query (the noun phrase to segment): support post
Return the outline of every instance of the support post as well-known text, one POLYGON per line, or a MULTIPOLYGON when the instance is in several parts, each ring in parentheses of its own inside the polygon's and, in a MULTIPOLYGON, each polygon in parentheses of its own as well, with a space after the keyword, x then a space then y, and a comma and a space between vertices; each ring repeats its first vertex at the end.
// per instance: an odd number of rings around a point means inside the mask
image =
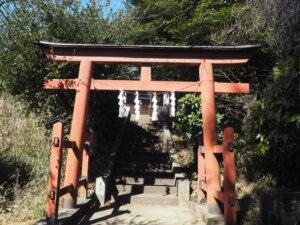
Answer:
POLYGON ((52 144, 50 156, 50 170, 48 184, 48 190, 46 210, 46 219, 48 224, 55 224, 58 214, 59 195, 60 185, 61 158, 62 156, 63 142, 64 130, 64 126, 62 122, 58 121, 53 124, 52 144))
POLYGON ((144 63, 141 67, 141 75, 140 80, 143 81, 151 81, 151 65, 145 64, 144 63))
POLYGON ((224 215, 226 223, 226 224, 231 225, 236 225, 236 204, 235 181, 235 164, 234 141, 234 128, 229 126, 224 129, 223 140, 223 149, 224 171, 224 215))
POLYGON ((71 209, 76 207, 77 196, 78 188, 79 175, 81 174, 82 156, 83 143, 85 132, 86 121, 88 108, 89 99, 91 83, 92 71, 92 61, 81 61, 80 66, 78 79, 79 79, 78 85, 76 89, 76 93, 73 114, 71 127, 70 140, 76 142, 76 146, 72 149, 68 149, 68 153, 66 167, 64 186, 71 185, 72 187, 72 191, 64 197, 62 207, 66 209, 71 209))
POLYGON ((205 195, 203 191, 202 187, 205 182, 205 162, 204 153, 203 153, 201 148, 203 147, 203 135, 200 135, 198 138, 198 180, 197 185, 198 189, 197 194, 198 192, 198 202, 199 202, 204 199, 205 199, 205 195))
POLYGON ((81 179, 86 179, 85 185, 81 186, 79 190, 79 193, 80 197, 85 198, 89 197, 88 196, 88 192, 89 174, 89 169, 90 161, 89 163, 90 151, 91 133, 90 131, 87 131, 85 137, 85 142, 83 150, 82 165, 81 179))
POLYGON ((213 64, 205 62, 200 65, 200 80, 202 93, 201 94, 202 113, 203 125, 203 135, 205 156, 206 174, 207 198, 208 209, 208 213, 218 214, 222 214, 222 213, 214 197, 214 191, 221 191, 220 172, 219 165, 217 160, 213 152, 214 145, 218 144, 217 143, 217 136, 216 119, 215 96, 214 97, 215 92, 213 74, 213 64))

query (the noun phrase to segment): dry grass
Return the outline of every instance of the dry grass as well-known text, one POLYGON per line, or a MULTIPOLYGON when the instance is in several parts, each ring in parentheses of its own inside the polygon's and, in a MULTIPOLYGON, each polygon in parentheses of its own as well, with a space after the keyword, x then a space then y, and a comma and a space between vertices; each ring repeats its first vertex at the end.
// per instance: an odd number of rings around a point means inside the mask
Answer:
POLYGON ((180 165, 183 167, 189 166, 189 165, 193 160, 194 159, 193 152, 190 150, 185 146, 183 144, 182 138, 178 136, 173 134, 172 137, 175 147, 178 157, 180 165))
POLYGON ((46 193, 46 184, 48 172, 50 145, 50 132, 42 125, 42 117, 31 113, 27 114, 22 111, 23 107, 15 98, 7 94, 0 95, 0 124, 1 128, 0 133, 0 218, 0 224, 31 224, 35 222, 44 214, 45 199, 46 193))

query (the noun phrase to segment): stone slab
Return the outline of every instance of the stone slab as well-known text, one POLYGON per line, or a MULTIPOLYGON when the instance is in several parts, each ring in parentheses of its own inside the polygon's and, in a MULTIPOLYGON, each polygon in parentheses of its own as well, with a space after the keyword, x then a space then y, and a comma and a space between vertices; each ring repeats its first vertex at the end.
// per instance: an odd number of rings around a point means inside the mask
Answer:
POLYGON ((191 208, 196 214, 204 223, 206 225, 225 225, 224 215, 217 215, 208 213, 208 210, 206 204, 201 204, 194 202, 190 202, 189 204, 189 208, 191 208))
POLYGON ((141 193, 152 193, 169 194, 177 194, 177 190, 176 186, 172 186, 154 185, 125 185, 119 184, 115 186, 119 192, 134 193, 132 194, 141 193))
POLYGON ((187 179, 180 179, 179 181, 178 179, 178 184, 177 186, 178 190, 179 206, 182 207, 188 207, 190 196, 190 181, 187 179))
POLYGON ((139 194, 131 196, 131 198, 130 203, 134 204, 153 205, 162 205, 160 206, 167 205, 171 205, 178 206, 178 198, 176 195, 172 194, 162 194, 146 193, 142 193, 144 194, 139 194))
POLYGON ((116 178, 116 183, 119 184, 124 184, 143 185, 167 185, 174 186, 175 184, 175 179, 167 178, 163 178, 147 177, 129 176, 119 176, 117 180, 116 178))
MULTIPOLYGON (((92 196, 92 197, 88 199, 78 198, 77 202, 77 206, 79 206, 75 209, 59 209, 58 214, 58 218, 55 224, 56 225, 71 225, 76 224, 76 221, 78 221, 82 218, 83 218, 86 212, 87 211, 94 205, 95 201, 95 196, 92 196)), ((46 218, 40 220, 36 223, 33 225, 49 225, 46 220, 46 218)))
POLYGON ((262 220, 264 225, 275 225, 273 224, 279 225, 296 224, 300 224, 300 192, 293 192, 289 193, 265 193, 261 195, 261 208, 262 220))

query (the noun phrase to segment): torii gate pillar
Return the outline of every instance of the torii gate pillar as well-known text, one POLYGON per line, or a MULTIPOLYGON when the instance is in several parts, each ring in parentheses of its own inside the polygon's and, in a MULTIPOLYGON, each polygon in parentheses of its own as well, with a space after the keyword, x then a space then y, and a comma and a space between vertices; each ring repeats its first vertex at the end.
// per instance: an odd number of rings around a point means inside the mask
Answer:
POLYGON ((201 91, 202 116, 203 126, 203 132, 204 150, 206 153, 206 174, 207 194, 208 212, 215 214, 221 214, 221 211, 214 197, 214 191, 221 191, 220 172, 219 165, 217 160, 213 152, 213 148, 217 143, 216 113, 215 100, 215 91, 213 73, 213 64, 205 62, 200 65, 199 73, 202 93, 201 91))
POLYGON ((92 61, 81 61, 80 66, 78 79, 79 79, 78 85, 76 88, 76 93, 71 127, 70 140, 76 142, 76 148, 72 149, 73 148, 68 149, 66 169, 65 175, 64 186, 71 185, 71 189, 69 194, 65 195, 63 199, 63 203, 62 207, 68 209, 76 207, 76 203, 78 186, 79 177, 81 174, 81 168, 83 149, 83 143, 86 126, 87 111, 88 107, 90 91, 91 86, 92 68, 92 61))

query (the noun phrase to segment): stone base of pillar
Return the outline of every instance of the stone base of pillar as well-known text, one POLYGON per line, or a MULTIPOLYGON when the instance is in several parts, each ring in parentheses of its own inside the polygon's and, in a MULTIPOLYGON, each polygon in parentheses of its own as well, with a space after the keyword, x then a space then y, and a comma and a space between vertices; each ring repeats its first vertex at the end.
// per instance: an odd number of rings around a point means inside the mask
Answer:
POLYGON ((207 203, 208 211, 208 213, 212 214, 221 215, 223 214, 218 204, 215 204, 207 203))
POLYGON ((75 201, 72 199, 68 199, 64 198, 63 200, 62 198, 62 208, 65 209, 72 209, 76 208, 76 201, 75 201))

